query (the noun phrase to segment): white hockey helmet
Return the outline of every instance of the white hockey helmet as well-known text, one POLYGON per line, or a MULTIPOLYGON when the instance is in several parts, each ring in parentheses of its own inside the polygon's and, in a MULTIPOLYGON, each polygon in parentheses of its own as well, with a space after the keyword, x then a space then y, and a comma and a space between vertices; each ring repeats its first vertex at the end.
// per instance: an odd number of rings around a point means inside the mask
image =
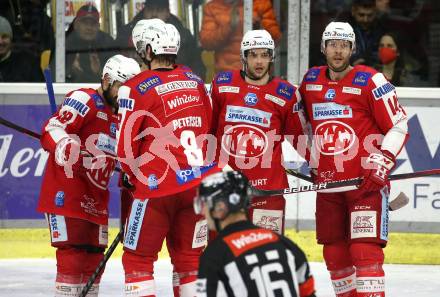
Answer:
POLYGON ((240 53, 243 60, 245 59, 245 53, 247 50, 254 49, 263 48, 271 50, 272 55, 272 59, 274 58, 274 54, 275 44, 269 32, 265 30, 251 30, 246 32, 242 39, 240 53))
POLYGON ((102 70, 102 79, 107 73, 110 77, 110 84, 113 84, 114 81, 118 81, 124 83, 131 78, 140 73, 140 68, 138 63, 134 59, 123 56, 118 54, 119 55, 115 55, 108 59, 102 70))
POLYGON ((132 32, 132 40, 137 52, 141 54, 146 50, 147 45, 151 46, 152 50, 155 55, 166 54, 170 54, 177 55, 180 45, 180 34, 174 25, 166 23, 159 19, 150 19, 146 20, 141 20, 137 22, 132 32))
POLYGON ((324 53, 325 48, 325 44, 327 40, 346 40, 351 42, 353 53, 356 49, 355 34, 353 28, 349 23, 345 22, 330 22, 326 27, 322 35, 321 46, 321 52, 324 53))

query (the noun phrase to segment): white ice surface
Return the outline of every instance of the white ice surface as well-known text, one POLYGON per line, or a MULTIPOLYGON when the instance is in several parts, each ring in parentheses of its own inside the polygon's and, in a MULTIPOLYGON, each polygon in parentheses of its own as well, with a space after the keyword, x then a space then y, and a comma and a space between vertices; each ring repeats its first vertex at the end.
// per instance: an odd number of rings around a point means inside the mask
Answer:
MULTIPOLYGON (((54 279, 56 266, 54 260, 42 259, 18 259, 16 260, 0 260, 0 296, 14 297, 53 296, 54 279)), ((440 297, 440 265, 385 265, 387 297, 440 297)), ((107 297, 122 296, 123 288, 123 271, 120 259, 111 259, 108 264, 101 283, 100 296, 107 297)), ((171 277, 171 265, 169 260, 160 260, 155 264, 157 287, 157 296, 172 296, 171 277)), ((311 263, 311 268, 315 278, 318 297, 329 297, 334 296, 324 263, 311 263)))

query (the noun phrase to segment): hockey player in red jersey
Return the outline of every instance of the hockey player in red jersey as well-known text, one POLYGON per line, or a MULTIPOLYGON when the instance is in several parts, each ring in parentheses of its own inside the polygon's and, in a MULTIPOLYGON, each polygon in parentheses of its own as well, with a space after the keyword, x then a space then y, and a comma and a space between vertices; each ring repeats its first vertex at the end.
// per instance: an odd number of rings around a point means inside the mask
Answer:
POLYGON ((327 66, 309 68, 301 83, 300 90, 314 135, 312 167, 317 166, 316 182, 324 182, 363 177, 363 181, 359 188, 343 188, 336 191, 317 194, 316 217, 317 239, 319 243, 324 245, 323 254, 337 297, 344 297, 378 297, 385 296, 385 285, 383 268, 384 256, 382 249, 386 246, 388 233, 388 202, 389 188, 388 175, 394 166, 396 157, 402 148, 408 136, 407 129, 407 117, 405 111, 399 103, 394 86, 380 73, 369 67, 360 65, 352 66, 349 63, 350 56, 356 49, 355 35, 349 23, 331 22, 322 34, 321 52, 326 56, 327 66))
MULTIPOLYGON (((213 103, 213 134, 217 136, 220 165, 229 164, 233 169, 242 171, 249 179, 255 188, 267 190, 280 189, 288 187, 287 177, 282 162, 282 151, 281 144, 286 134, 291 136, 287 138, 297 147, 299 135, 302 135, 305 122, 299 94, 296 88, 288 82, 270 75, 270 68, 274 58, 274 42, 268 32, 264 30, 251 30, 244 35, 241 46, 241 58, 243 65, 243 70, 219 72, 213 80, 211 87, 211 95, 213 103)), ((284 229, 285 198, 281 196, 277 197, 258 197, 253 200, 250 212, 252 222, 257 225, 281 233, 284 229)), ((297 149, 305 153, 305 140, 302 140, 303 147, 297 149)))
MULTIPOLYGON (((37 210, 45 213, 49 223, 52 246, 56 248, 57 270, 55 296, 79 296, 83 287, 103 257, 103 251, 107 245, 108 207, 109 194, 107 186, 115 166, 115 153, 117 122, 117 93, 120 85, 141 71, 136 61, 117 54, 107 61, 102 72, 101 88, 95 89, 82 88, 68 93, 59 109, 44 125, 41 141, 42 147, 50 153, 43 181, 37 210)), ((98 296, 99 276, 87 296, 98 296)))
POLYGON ((133 200, 126 224, 124 240, 124 251, 122 259, 125 275, 125 296, 155 296, 156 292, 153 274, 153 264, 156 260, 165 238, 174 269, 173 282, 174 296, 193 296, 199 257, 206 242, 207 232, 206 222, 203 217, 194 213, 192 206, 198 184, 204 175, 218 170, 214 163, 205 162, 205 143, 202 138, 209 132, 212 109, 203 81, 196 75, 185 67, 178 67, 175 63, 180 44, 180 37, 176 27, 157 19, 139 21, 134 28, 132 34, 134 44, 137 52, 149 69, 142 72, 120 88, 118 96, 119 114, 121 120, 118 139, 118 157, 132 187, 133 200))

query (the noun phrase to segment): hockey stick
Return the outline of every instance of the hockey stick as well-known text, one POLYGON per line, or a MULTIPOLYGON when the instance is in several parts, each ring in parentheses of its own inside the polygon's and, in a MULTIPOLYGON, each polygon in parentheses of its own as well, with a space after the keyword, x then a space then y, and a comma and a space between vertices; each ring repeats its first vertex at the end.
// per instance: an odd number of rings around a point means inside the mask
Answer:
POLYGON ((405 193, 401 192, 400 192, 398 196, 391 201, 390 200, 389 205, 388 207, 390 211, 394 211, 399 209, 405 206, 409 203, 409 198, 405 193))
POLYGON ((291 169, 285 169, 286 173, 290 175, 294 176, 301 179, 312 183, 313 182, 311 177, 303 174, 299 172, 295 171, 291 169))
MULTIPOLYGON (((362 181, 361 177, 354 179, 340 181, 330 182, 326 182, 315 184, 304 185, 294 188, 287 188, 279 190, 266 190, 254 189, 254 195, 259 196, 274 196, 287 194, 307 192, 314 191, 331 189, 349 186, 353 186, 360 185, 362 181)), ((405 179, 421 177, 428 176, 440 175, 440 169, 432 169, 430 170, 425 170, 409 173, 391 175, 389 178, 390 181, 405 179)))
MULTIPOLYGON (((0 116, 0 124, 22 133, 37 139, 39 140, 41 138, 41 134, 39 134, 26 128, 20 126, 8 120, 7 120, 0 116)), ((121 172, 121 170, 119 167, 115 167, 114 171, 115 170, 117 172, 121 172)))
POLYGON ((104 255, 103 259, 100 262, 94 272, 90 277, 86 284, 83 288, 80 294, 80 297, 85 297, 91 288, 95 281, 97 277, 101 272, 104 268, 109 259, 119 243, 123 235, 123 230, 121 229, 104 255))
POLYGON ((47 68, 44 70, 44 74, 46 85, 47 91, 52 114, 56 112, 57 108, 55 98, 53 87, 51 72, 49 68, 47 68))
MULTIPOLYGON (((318 190, 335 188, 354 185, 359 185, 361 182, 363 180, 358 178, 349 180, 324 183, 307 185, 296 188, 288 188, 281 190, 256 190, 259 191, 263 191, 260 196, 272 196, 295 193, 300 192, 305 192, 318 190)), ((428 170, 424 170, 415 172, 399 174, 392 175, 388 176, 390 181, 428 176, 440 175, 440 169, 432 169, 428 170)), ((0 124, 1 124, 17 131, 38 139, 40 139, 41 135, 37 133, 20 126, 7 120, 0 116, 0 124)), ((309 177, 299 173, 296 173, 301 179, 303 175, 305 180, 309 177)), ((120 171, 120 168, 115 168, 115 171, 120 171)))
POLYGON ((41 135, 35 132, 20 126, 7 120, 0 116, 0 124, 22 133, 35 138, 40 139, 41 135))
MULTIPOLYGON (((120 223, 120 230, 109 248, 104 256, 103 260, 99 263, 93 274, 89 279, 86 285, 84 286, 80 296, 82 297, 87 295, 87 293, 90 289, 94 283, 97 277, 100 273, 116 247, 121 240, 124 232, 125 226, 124 222, 129 209, 129 205, 123 203, 123 199, 132 199, 131 193, 127 191, 128 196, 124 196, 123 193, 127 190, 121 189, 121 200, 120 223)), ((129 200, 130 204, 133 200, 129 200)))

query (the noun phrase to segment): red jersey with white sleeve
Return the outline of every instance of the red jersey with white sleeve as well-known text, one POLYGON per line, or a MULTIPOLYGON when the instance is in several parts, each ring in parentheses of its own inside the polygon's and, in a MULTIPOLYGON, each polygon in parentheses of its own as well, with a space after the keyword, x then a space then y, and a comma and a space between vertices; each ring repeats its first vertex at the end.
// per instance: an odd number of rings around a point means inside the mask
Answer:
POLYGON ((83 88, 68 93, 59 109, 44 125, 41 140, 42 147, 50 153, 42 185, 38 207, 38 211, 87 220, 97 224, 108 224, 108 203, 109 197, 108 184, 116 164, 115 148, 116 144, 117 117, 96 90, 83 88), (71 167, 59 165, 56 160, 59 148, 58 144, 67 138, 73 139, 79 144, 83 146, 95 157, 92 162, 94 164, 81 175, 76 174, 71 167))
POLYGON ((244 72, 237 70, 233 71, 220 72, 214 79, 211 86, 211 95, 213 103, 213 133, 217 137, 220 162, 244 173, 255 187, 259 189, 280 189, 288 187, 287 177, 283 165, 281 143, 285 138, 292 143, 301 155, 305 155, 306 149, 305 136, 299 144, 303 147, 298 149, 298 139, 304 134, 305 124, 305 119, 302 108, 300 95, 296 88, 288 82, 278 78, 273 78, 265 85, 259 86, 250 84, 245 81, 244 72))
POLYGON ((118 142, 117 147, 118 159, 124 172, 128 174, 130 183, 134 185, 133 196, 138 199, 161 197, 184 191, 198 185, 204 175, 218 170, 213 162, 205 159, 205 152, 207 148, 206 135, 209 131, 212 111, 211 103, 203 82, 198 76, 185 67, 177 66, 172 70, 162 69, 145 71, 126 82, 119 90, 118 96, 120 125, 118 132, 118 142))
MULTIPOLYGON (((316 67, 312 68, 305 74, 299 90, 304 101, 306 113, 311 124, 314 138, 313 145, 313 157, 318 163, 317 183, 362 177, 361 164, 365 164, 370 153, 386 151, 396 157, 402 148, 408 135, 407 128, 407 117, 404 108, 399 104, 394 86, 382 74, 369 67, 357 64, 344 78, 338 81, 333 81, 329 79, 327 66, 316 67)), ((335 191, 341 191, 353 189, 353 187, 346 187, 335 191)), ((315 167, 316 163, 310 166, 315 167)))

